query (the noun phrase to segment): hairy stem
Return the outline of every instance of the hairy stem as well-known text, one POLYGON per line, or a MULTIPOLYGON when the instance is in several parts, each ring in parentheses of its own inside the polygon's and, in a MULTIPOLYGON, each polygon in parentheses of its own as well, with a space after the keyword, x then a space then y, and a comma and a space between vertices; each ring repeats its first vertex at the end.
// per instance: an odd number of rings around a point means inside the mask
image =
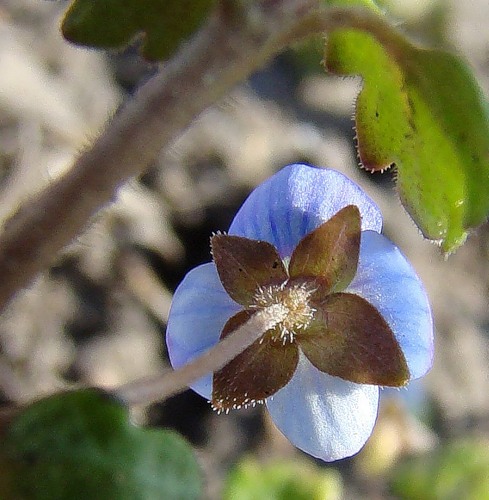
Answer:
POLYGON ((161 149, 167 147, 202 111, 215 102, 267 61, 292 43, 308 35, 343 26, 369 27, 368 19, 376 20, 371 14, 353 9, 335 9, 318 10, 319 0, 270 0, 233 2, 222 0, 217 9, 198 33, 116 114, 106 129, 86 151, 81 154, 71 169, 36 196, 22 205, 5 224, 0 239, 0 311, 4 309, 16 292, 29 284, 36 274, 50 265, 58 252, 83 230, 92 216, 115 197, 119 186, 132 177, 142 174, 155 159, 161 149))
POLYGON ((219 370, 262 336, 268 330, 273 328, 286 318, 287 311, 282 304, 275 304, 257 312, 244 324, 202 355, 180 368, 150 379, 139 380, 120 387, 113 391, 114 395, 130 406, 134 405, 149 404, 163 400, 184 390, 193 382, 205 375, 219 370))

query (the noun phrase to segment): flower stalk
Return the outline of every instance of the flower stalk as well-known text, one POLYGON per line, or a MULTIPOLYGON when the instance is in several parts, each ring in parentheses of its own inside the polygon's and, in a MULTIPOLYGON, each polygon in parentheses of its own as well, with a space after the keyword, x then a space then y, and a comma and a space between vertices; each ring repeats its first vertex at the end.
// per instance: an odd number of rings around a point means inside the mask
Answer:
POLYGON ((227 364, 262 336, 269 330, 274 328, 286 318, 288 311, 282 304, 273 304, 260 310, 232 333, 200 356, 176 370, 151 378, 138 380, 119 387, 112 391, 114 395, 129 406, 144 405, 162 401, 187 389, 189 385, 208 373, 216 372, 227 364))

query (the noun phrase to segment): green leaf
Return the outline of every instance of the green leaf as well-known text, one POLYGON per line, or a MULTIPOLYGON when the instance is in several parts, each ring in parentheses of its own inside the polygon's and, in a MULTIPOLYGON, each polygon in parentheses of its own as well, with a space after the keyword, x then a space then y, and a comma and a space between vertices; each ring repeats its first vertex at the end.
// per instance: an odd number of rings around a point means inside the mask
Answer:
POLYGON ((370 9, 375 12, 380 14, 381 10, 376 1, 374 0, 322 0, 322 3, 327 6, 350 7, 356 6, 361 7, 365 7, 370 9))
POLYGON ((265 466, 250 458, 242 460, 231 472, 224 489, 223 500, 339 500, 342 496, 342 487, 341 476, 335 469, 321 468, 315 466, 308 462, 302 461, 269 463, 265 466))
MULTIPOLYGON (((293 64, 294 68, 298 69, 300 74, 319 74, 324 70, 318 63, 322 56, 324 49, 324 35, 317 34, 295 43, 290 47, 291 51, 289 55, 293 64)), ((383 13, 374 0, 321 0, 322 5, 326 7, 365 7, 370 9, 379 14, 383 13)))
POLYGON ((331 72, 342 75, 362 75, 364 87, 358 96, 355 119, 359 157, 365 168, 372 171, 385 169, 394 163, 397 168, 397 186, 402 203, 426 238, 441 241, 444 252, 451 252, 464 242, 469 229, 483 223, 489 212, 489 122, 484 99, 471 73, 458 57, 438 50, 426 50, 412 45, 380 19, 363 30, 343 29, 334 32, 329 38, 326 50, 326 68, 331 72))
POLYGON ((130 423, 127 409, 117 401, 101 391, 89 389, 55 395, 32 404, 13 420, 3 438, 0 454, 2 477, 0 481, 0 498, 61 499, 182 499, 199 498, 201 485, 200 473, 190 446, 178 435, 170 431, 138 428, 130 423))
POLYGON ((150 60, 162 60, 168 58, 182 42, 196 30, 210 11, 216 0, 73 0, 62 22, 62 31, 65 38, 73 43, 96 48, 122 48, 134 40, 136 36, 143 35, 142 55, 150 60))
POLYGON ((405 500, 436 500, 440 499, 455 500, 461 499, 468 500, 489 500, 489 447, 487 442, 466 441, 453 443, 445 446, 436 452, 420 458, 414 459, 395 469, 391 483, 393 491, 397 498, 405 500))

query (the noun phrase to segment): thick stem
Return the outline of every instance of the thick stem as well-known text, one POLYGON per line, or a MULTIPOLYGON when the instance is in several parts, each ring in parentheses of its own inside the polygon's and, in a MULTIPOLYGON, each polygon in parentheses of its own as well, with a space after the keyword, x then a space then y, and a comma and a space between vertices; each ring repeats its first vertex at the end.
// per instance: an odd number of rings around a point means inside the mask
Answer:
POLYGON ((113 200, 120 185, 131 177, 139 175, 154 161, 161 149, 167 146, 203 111, 268 60, 293 42, 312 34, 334 28, 348 26, 368 28, 380 20, 364 11, 331 8, 318 12, 319 0, 262 0, 258 2, 241 2, 249 7, 240 11, 239 3, 222 1, 221 6, 188 44, 118 112, 109 125, 90 148, 81 155, 70 170, 31 200, 22 205, 6 223, 0 241, 0 311, 4 309, 17 291, 29 284, 36 274, 51 264, 59 250, 83 230, 91 217, 106 204, 113 200))
POLYGON ((282 304, 275 304, 257 312, 244 324, 202 355, 177 370, 168 372, 153 378, 136 381, 120 387, 113 391, 114 395, 130 406, 134 405, 149 404, 163 400, 184 390, 194 381, 209 373, 217 371, 223 367, 258 339, 268 330, 273 328, 286 318, 287 310, 282 304))
POLYGON ((83 230, 92 215, 115 197, 118 187, 130 178, 141 174, 156 158, 161 149, 169 145, 202 111, 222 97, 241 81, 287 45, 293 35, 293 26, 311 10, 318 0, 281 0, 273 9, 257 11, 253 17, 246 9, 238 12, 236 5, 232 8, 223 3, 202 28, 158 74, 141 87, 137 93, 114 117, 107 128, 79 158, 68 172, 26 203, 6 222, 0 242, 0 311, 4 308, 18 290, 27 285, 37 273, 52 263, 58 251, 83 230))

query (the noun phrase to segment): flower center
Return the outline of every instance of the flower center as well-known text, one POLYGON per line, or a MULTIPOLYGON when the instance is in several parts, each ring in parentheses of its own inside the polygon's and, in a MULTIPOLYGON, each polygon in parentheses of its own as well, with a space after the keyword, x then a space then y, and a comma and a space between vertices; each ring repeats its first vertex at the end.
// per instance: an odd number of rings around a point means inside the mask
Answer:
POLYGON ((287 281, 279 285, 270 285, 258 288, 254 298, 254 302, 250 307, 257 309, 265 308, 275 304, 280 304, 285 310, 286 317, 277 326, 272 332, 272 339, 281 341, 284 345, 288 342, 294 342, 294 337, 297 330, 302 330, 308 327, 316 311, 309 303, 311 295, 317 290, 308 283, 297 283, 291 284, 287 281))

